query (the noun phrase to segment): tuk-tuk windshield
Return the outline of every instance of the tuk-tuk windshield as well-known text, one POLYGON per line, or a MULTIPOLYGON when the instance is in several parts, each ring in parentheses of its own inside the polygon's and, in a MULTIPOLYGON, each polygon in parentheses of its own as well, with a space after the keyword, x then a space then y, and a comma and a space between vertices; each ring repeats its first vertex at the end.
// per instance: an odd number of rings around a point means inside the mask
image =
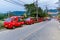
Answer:
POLYGON ((8 18, 4 21, 9 22, 13 19, 12 18, 8 18))
POLYGON ((26 21, 28 21, 32 18, 27 18, 26 21))

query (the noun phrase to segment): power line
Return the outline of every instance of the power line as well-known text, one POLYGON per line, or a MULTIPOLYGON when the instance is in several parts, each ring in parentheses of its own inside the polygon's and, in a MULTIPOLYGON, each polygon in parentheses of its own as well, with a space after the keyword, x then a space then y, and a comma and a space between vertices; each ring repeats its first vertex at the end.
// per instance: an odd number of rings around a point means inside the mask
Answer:
POLYGON ((24 6, 24 5, 20 3, 13 0, 11 1, 13 2, 20 5, 24 6))
POLYGON ((4 1, 14 4, 21 6, 25 6, 24 5, 18 2, 11 0, 13 1, 4 0, 4 1))
POLYGON ((21 2, 19 2, 12 0, 4 0, 4 1, 14 4, 21 6, 24 6, 26 3, 20 0, 19 1, 21 2), (24 4, 21 4, 22 3, 24 4))
POLYGON ((26 4, 26 3, 20 0, 19 1, 21 2, 25 4, 26 4))

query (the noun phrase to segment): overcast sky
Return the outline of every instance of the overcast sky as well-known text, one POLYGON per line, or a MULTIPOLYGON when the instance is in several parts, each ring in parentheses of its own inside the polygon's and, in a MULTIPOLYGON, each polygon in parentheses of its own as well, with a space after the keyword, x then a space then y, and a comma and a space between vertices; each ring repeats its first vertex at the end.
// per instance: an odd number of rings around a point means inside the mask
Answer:
MULTIPOLYGON (((14 4, 7 2, 3 0, 0 0, 0 14, 2 12, 15 11, 24 11, 24 9, 25 11, 24 6, 14 4)), ((44 10, 47 4, 48 8, 49 9, 55 9, 58 5, 54 3, 58 2, 58 0, 38 0, 38 3, 39 7, 43 8, 44 10)), ((23 4, 27 3, 25 4, 31 3, 37 0, 24 0, 18 1, 20 0, 13 0, 19 2, 22 4, 23 4), (25 3, 20 2, 23 1, 25 3)), ((11 1, 12 0, 10 0, 10 1, 11 1)))

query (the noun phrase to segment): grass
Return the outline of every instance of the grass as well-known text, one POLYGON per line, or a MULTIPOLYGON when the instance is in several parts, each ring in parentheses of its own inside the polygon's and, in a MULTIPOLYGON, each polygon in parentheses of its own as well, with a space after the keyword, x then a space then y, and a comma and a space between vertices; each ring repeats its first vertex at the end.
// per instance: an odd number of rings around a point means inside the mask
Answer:
POLYGON ((5 22, 0 20, 0 30, 4 28, 3 23, 5 22))

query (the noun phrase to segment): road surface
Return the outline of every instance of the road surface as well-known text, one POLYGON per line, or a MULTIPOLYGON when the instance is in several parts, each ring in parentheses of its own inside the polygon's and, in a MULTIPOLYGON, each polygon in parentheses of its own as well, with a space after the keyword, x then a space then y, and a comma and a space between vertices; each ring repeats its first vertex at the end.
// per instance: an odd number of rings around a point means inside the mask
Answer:
POLYGON ((60 40, 59 36, 60 38, 60 34, 59 23, 57 20, 53 19, 51 21, 47 21, 39 23, 34 24, 32 25, 28 25, 21 28, 17 28, 12 30, 7 30, 0 32, 0 40, 60 40))
POLYGON ((53 20, 50 21, 50 23, 48 23, 45 27, 40 30, 36 31, 38 32, 33 33, 29 36, 24 39, 25 40, 60 40, 60 30, 59 26, 60 26, 59 22, 53 19, 53 20))

